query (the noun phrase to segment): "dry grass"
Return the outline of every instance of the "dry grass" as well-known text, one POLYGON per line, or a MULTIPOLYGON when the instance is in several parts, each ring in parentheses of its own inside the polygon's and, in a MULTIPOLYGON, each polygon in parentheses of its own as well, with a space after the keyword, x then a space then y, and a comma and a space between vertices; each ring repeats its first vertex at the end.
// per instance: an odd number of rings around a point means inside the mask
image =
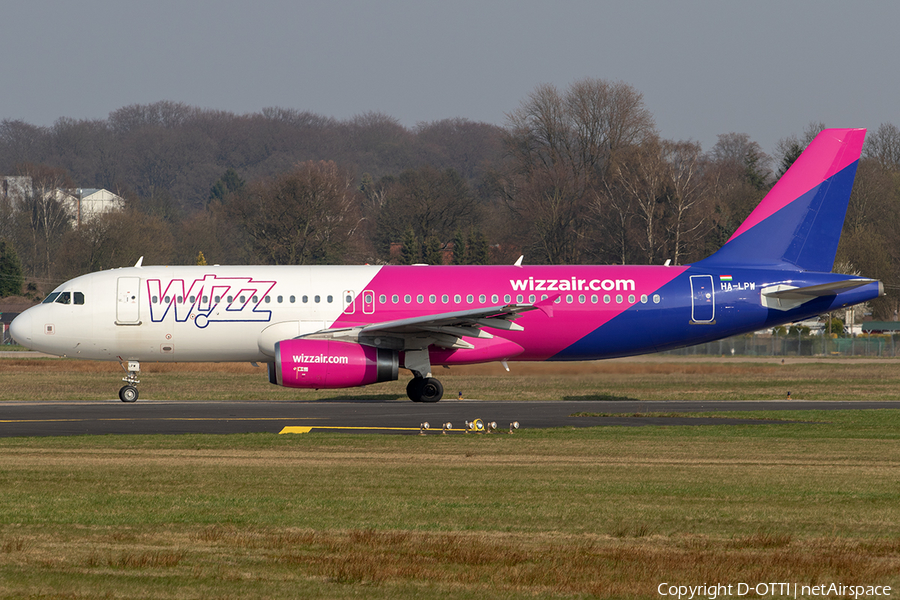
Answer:
POLYGON ((494 533, 435 533, 366 529, 335 531, 249 529, 212 525, 198 530, 135 535, 133 540, 123 540, 109 534, 96 534, 65 545, 66 555, 60 554, 57 542, 38 535, 6 558, 25 568, 37 568, 47 575, 67 571, 76 573, 73 597, 94 597, 103 590, 94 581, 98 576, 117 583, 127 598, 137 591, 153 597, 191 598, 204 596, 204 590, 253 588, 278 593, 284 584, 307 597, 350 597, 362 593, 368 597, 541 597, 654 598, 660 583, 685 584, 755 582, 842 582, 846 584, 900 584, 900 540, 881 540, 865 542, 818 538, 792 541, 789 535, 764 533, 729 540, 695 536, 620 538, 604 536, 529 535, 494 533), (163 592, 169 588, 180 588, 182 592, 163 592))
MULTIPOLYGON (((800 362, 794 361, 725 359, 684 360, 678 357, 570 363, 510 363, 510 374, 496 364, 466 366, 435 370, 450 398, 461 392, 466 399, 525 400, 771 400, 787 398, 814 400, 900 400, 900 363, 893 360, 800 362)), ((266 368, 243 363, 146 363, 142 365, 140 390, 142 399, 175 400, 313 400, 339 397, 405 401, 406 371, 402 372, 400 381, 344 390, 287 390, 268 384, 266 368)), ((112 399, 121 384, 122 368, 116 363, 55 359, 1 358, 0 363, 0 401, 112 399)))

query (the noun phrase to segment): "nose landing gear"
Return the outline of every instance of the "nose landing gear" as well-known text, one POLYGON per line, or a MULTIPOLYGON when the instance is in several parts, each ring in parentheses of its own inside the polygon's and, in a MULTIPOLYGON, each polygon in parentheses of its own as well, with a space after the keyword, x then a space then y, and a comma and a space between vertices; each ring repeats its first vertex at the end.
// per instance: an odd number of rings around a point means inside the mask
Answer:
POLYGON ((127 384, 119 390, 119 397, 121 401, 127 403, 136 402, 138 398, 138 391, 136 386, 139 382, 137 376, 140 371, 140 363, 137 361, 127 361, 127 367, 125 361, 120 361, 121 365, 128 375, 122 379, 127 384))

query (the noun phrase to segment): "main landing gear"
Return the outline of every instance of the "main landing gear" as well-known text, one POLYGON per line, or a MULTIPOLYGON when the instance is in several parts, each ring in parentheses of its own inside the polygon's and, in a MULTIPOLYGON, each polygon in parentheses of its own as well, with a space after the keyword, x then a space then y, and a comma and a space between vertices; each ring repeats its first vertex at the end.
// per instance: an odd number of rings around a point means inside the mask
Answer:
POLYGON ((119 397, 122 402, 130 403, 138 401, 138 391, 136 386, 139 382, 137 376, 140 370, 140 365, 138 361, 127 361, 127 368, 126 362, 120 360, 120 364, 127 374, 122 380, 127 383, 119 391, 119 397))
POLYGON ((431 377, 415 377, 407 384, 407 394, 410 399, 415 402, 426 402, 430 403, 437 402, 442 398, 443 392, 443 387, 438 379, 431 377))
POLYGON ((407 350, 404 355, 404 367, 408 369, 413 373, 414 377, 407 385, 407 395, 413 402, 426 402, 431 403, 439 401, 443 394, 443 387, 439 380, 432 377, 430 359, 427 347, 413 350, 407 350))

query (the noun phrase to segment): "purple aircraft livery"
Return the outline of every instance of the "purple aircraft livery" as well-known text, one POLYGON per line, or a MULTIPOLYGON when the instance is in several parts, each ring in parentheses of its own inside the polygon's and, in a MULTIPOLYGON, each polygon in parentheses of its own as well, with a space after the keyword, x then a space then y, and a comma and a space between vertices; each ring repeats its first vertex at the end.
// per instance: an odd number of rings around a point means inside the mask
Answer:
POLYGON ((124 402, 136 401, 140 362, 266 362, 271 383, 296 388, 349 388, 398 379, 400 367, 412 373, 406 393, 415 402, 438 402, 443 394, 442 384, 431 374, 434 366, 491 362, 592 360, 657 352, 798 321, 877 298, 884 290, 878 280, 831 273, 864 137, 864 129, 832 129, 821 132, 720 250, 698 263, 675 266, 528 266, 518 263, 510 266, 141 266, 91 273, 61 284, 40 304, 22 313, 11 325, 12 336, 24 346, 55 355, 120 362, 127 373, 119 395, 124 402))

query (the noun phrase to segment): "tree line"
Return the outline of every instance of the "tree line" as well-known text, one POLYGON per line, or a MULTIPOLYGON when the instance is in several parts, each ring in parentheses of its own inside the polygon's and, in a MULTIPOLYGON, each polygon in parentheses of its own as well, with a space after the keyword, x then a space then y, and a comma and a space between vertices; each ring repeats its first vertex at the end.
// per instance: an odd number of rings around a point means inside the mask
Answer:
MULTIPOLYGON (((824 125, 812 122, 802 133, 786 133, 771 157, 745 133, 725 133, 705 152, 697 142, 663 139, 639 91, 623 82, 587 78, 564 88, 539 85, 509 114, 503 127, 456 118, 404 127, 386 114, 369 113, 342 121, 290 109, 272 108, 244 116, 171 102, 126 106, 99 120, 60 119, 48 128, 11 120, 0 121, 0 174, 30 176, 31 187, 21 200, 0 200, 0 235, 17 254, 24 277, 45 287, 80 273, 132 264, 142 255, 146 264, 194 264, 201 253, 212 264, 452 263, 457 264, 512 263, 522 253, 531 264, 684 264, 700 259, 720 247, 824 125), (104 215, 76 228, 50 190, 100 186, 126 198, 126 210, 104 215)), ((900 281, 900 129, 886 123, 868 132, 835 268, 882 279, 890 291, 900 281)), ((873 303, 877 318, 894 318, 898 303, 891 296, 873 303)))

